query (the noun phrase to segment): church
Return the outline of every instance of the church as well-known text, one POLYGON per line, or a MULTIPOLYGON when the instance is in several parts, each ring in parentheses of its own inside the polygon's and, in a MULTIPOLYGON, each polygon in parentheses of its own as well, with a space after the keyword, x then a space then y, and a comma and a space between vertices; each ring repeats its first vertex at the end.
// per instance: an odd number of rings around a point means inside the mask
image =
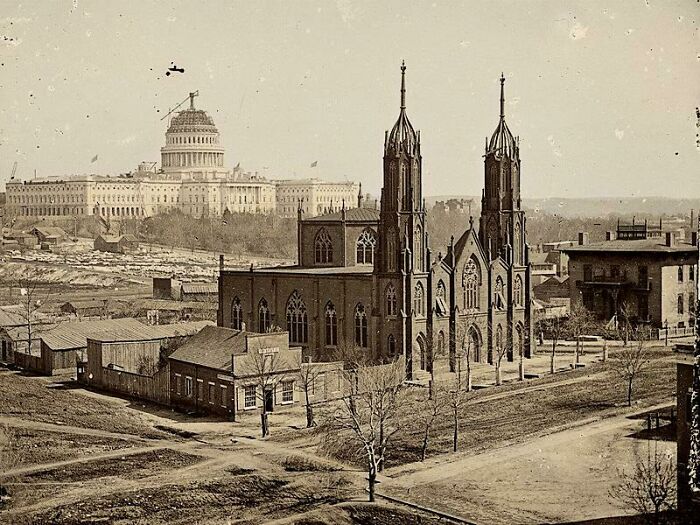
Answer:
POLYGON ((472 361, 493 363, 501 357, 512 361, 516 356, 530 357, 533 352, 531 284, 525 218, 521 208, 519 143, 506 124, 504 108, 504 77, 500 79, 500 114, 497 127, 486 143, 484 157, 484 185, 478 232, 471 217, 464 233, 446 247, 445 254, 434 257, 429 248, 422 180, 421 134, 412 125, 406 112, 405 65, 401 65, 400 113, 392 129, 384 134, 383 183, 379 210, 362 207, 362 196, 358 194, 356 208, 344 203, 340 211, 305 219, 300 202, 297 222, 298 258, 295 266, 219 271, 219 325, 262 332, 278 327, 289 332, 290 344, 302 347, 304 355, 320 361, 334 359, 340 348, 356 348, 378 362, 405 356, 407 380, 428 372, 435 362, 443 362, 454 372, 457 358, 466 348, 472 361))

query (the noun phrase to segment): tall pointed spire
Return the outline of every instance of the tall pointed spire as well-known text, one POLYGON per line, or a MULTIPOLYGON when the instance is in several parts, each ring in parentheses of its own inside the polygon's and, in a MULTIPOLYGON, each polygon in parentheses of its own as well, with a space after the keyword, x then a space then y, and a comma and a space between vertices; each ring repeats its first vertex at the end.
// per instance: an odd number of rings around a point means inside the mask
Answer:
POLYGON ((500 119, 504 119, 505 115, 504 110, 504 88, 505 78, 502 72, 500 79, 500 86, 501 84, 500 91, 500 119))
POLYGON ((406 71, 405 61, 402 60, 401 71, 401 103, 400 107, 401 109, 405 109, 406 105, 405 104, 405 69, 406 71))

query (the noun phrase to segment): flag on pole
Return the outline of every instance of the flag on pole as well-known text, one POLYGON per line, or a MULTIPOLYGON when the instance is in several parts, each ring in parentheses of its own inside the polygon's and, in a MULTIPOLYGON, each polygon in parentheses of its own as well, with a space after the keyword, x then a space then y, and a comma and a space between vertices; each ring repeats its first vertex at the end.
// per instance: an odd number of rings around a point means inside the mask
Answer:
POLYGON ((318 162, 319 161, 315 161, 311 163, 310 167, 313 168, 317 166, 318 162))
POLYGON ((96 155, 91 159, 91 163, 93 163, 97 161, 98 159, 98 155, 96 155))

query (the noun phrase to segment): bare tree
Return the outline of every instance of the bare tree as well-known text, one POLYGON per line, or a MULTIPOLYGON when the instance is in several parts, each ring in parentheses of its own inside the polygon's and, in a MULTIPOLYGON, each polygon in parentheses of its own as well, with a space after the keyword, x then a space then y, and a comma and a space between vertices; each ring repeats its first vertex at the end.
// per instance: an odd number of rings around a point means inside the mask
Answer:
POLYGON ((375 500, 375 491, 376 477, 385 459, 388 448, 392 438, 400 429, 402 420, 400 412, 404 404, 402 385, 404 373, 404 365, 401 359, 379 366, 369 366, 365 364, 353 364, 344 374, 347 391, 325 424, 327 442, 334 448, 348 448, 348 436, 359 445, 367 465, 369 498, 370 503, 375 500))
POLYGON ((556 370, 556 349, 561 336, 562 326, 561 320, 557 317, 553 317, 548 319, 544 319, 543 322, 545 328, 551 340, 550 367, 550 374, 554 374, 556 370))
POLYGON ((650 356, 646 346, 646 340, 642 334, 638 332, 635 344, 624 347, 618 352, 617 352, 609 362, 611 367, 614 372, 627 386, 627 401, 629 407, 632 403, 633 385, 634 380, 644 371, 650 360, 650 356))
POLYGON ((567 323, 568 328, 570 329, 576 343, 575 350, 575 364, 579 364, 582 346, 581 341, 581 336, 593 325, 593 317, 589 310, 579 303, 574 302, 571 306, 567 323))
POLYGON ((436 421, 443 413, 445 406, 445 401, 442 389, 434 385, 432 393, 425 399, 419 400, 419 405, 415 411, 416 416, 420 423, 422 433, 421 454, 421 461, 425 461, 430 438, 430 434, 436 421))
POLYGON ((247 354, 240 371, 241 375, 248 377, 253 381, 256 387, 256 397, 261 401, 261 429, 262 437, 267 437, 270 433, 269 428, 267 404, 267 400, 270 395, 274 396, 278 386, 285 378, 285 372, 288 372, 294 365, 286 362, 281 356, 279 352, 268 352, 261 348, 250 348, 247 354))
POLYGON ((476 316, 473 311, 469 311, 466 316, 457 317, 455 331, 455 348, 456 352, 458 381, 461 386, 462 362, 464 360, 466 373, 465 384, 465 389, 468 393, 472 388, 472 371, 471 367, 472 361, 472 354, 474 350, 470 330, 474 325, 476 321, 476 316))
POLYGON ((297 381, 304 393, 306 418, 306 428, 310 428, 316 425, 314 418, 313 406, 310 401, 310 393, 314 388, 319 375, 323 371, 316 365, 312 364, 310 355, 305 363, 300 360, 300 361, 297 365, 299 369, 297 376, 297 381))
POLYGON ((453 452, 458 452, 459 419, 460 411, 467 402, 468 400, 468 392, 462 388, 460 377, 458 376, 453 386, 445 393, 451 413, 452 419, 453 441, 453 452))
POLYGON ((653 450, 649 443, 646 457, 637 457, 635 468, 632 473, 620 472, 622 480, 609 491, 610 496, 623 504, 639 513, 651 516, 655 524, 660 522, 661 512, 672 509, 676 498, 676 470, 673 459, 667 454, 660 453, 658 449, 658 442, 654 441, 653 450))
POLYGON ((18 312, 27 331, 27 351, 30 355, 35 331, 35 326, 40 323, 41 315, 39 311, 43 306, 50 292, 42 293, 38 286, 38 282, 27 279, 20 279, 18 284, 20 289, 20 308, 18 312))
POLYGON ((502 360, 506 355, 510 347, 508 343, 501 343, 501 346, 495 345, 495 352, 494 356, 495 360, 495 385, 499 387, 502 383, 501 364, 502 360))

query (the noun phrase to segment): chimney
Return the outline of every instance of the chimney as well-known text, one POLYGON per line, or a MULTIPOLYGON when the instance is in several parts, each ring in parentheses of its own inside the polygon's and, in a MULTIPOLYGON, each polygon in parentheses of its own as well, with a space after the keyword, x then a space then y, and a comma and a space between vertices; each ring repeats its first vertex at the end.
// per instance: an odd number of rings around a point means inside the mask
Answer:
POLYGON ((588 236, 589 236, 587 232, 579 232, 578 237, 578 245, 582 246, 588 244, 588 236))
POLYGON ((612 231, 606 231, 606 241, 611 241, 615 240, 615 233, 612 231))
POLYGON ((668 247, 673 247, 675 243, 675 236, 674 232, 668 231, 669 232, 665 232, 665 245, 668 247))
POLYGON ((698 231, 692 231, 691 234, 691 244, 694 246, 698 246, 698 231))

